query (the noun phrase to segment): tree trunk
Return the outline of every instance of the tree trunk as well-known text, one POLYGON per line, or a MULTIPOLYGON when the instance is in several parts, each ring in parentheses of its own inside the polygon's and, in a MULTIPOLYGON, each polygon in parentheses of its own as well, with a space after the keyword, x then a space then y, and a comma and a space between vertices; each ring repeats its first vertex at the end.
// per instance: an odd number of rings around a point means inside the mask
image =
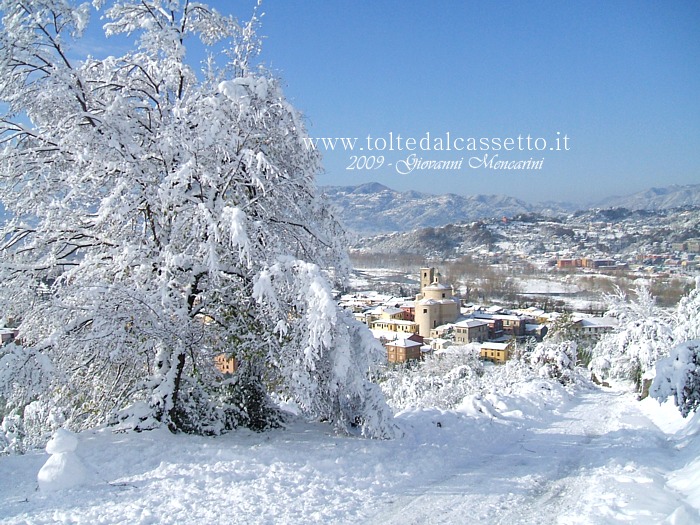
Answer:
POLYGON ((181 383, 181 379, 185 364, 185 351, 179 351, 177 358, 177 362, 175 375, 173 384, 172 397, 172 406, 169 412, 169 427, 172 432, 178 431, 178 399, 181 383))

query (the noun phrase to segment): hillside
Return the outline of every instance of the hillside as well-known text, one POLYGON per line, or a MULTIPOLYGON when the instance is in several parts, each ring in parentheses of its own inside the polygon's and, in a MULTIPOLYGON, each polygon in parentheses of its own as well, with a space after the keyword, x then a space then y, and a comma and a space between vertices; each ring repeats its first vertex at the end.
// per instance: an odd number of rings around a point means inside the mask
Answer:
MULTIPOLYGON (((484 218, 509 216, 541 210, 541 208, 512 197, 501 195, 483 195, 463 196, 452 194, 435 195, 413 191, 399 192, 378 183, 369 183, 364 185, 343 187, 327 186, 322 188, 331 202, 340 212, 340 217, 349 229, 359 234, 372 234, 396 231, 404 231, 424 227, 436 227, 451 223, 466 222, 484 218)), ((558 212, 564 211, 562 207, 554 207, 551 211, 558 212)))
POLYGON ((655 246, 657 250, 667 250, 672 242, 700 236, 700 210, 690 210, 682 212, 631 210, 617 208, 611 209, 583 211, 557 219, 550 218, 535 214, 518 215, 509 220, 481 220, 463 224, 450 224, 438 227, 419 228, 411 231, 385 233, 360 238, 353 244, 352 249, 363 253, 408 254, 446 258, 483 251, 516 253, 525 255, 554 254, 575 248, 578 253, 605 253, 612 257, 647 251, 655 246))
POLYGON ((638 210, 657 211, 700 206, 700 185, 672 186, 665 188, 656 188, 622 197, 611 197, 584 207, 568 203, 551 201, 534 204, 504 195, 479 195, 463 196, 450 193, 439 195, 410 191, 399 192, 379 183, 375 182, 354 186, 325 186, 320 188, 339 212, 341 219, 349 230, 361 235, 371 235, 393 232, 402 232, 420 228, 430 228, 478 220, 506 217, 510 218, 522 214, 537 214, 552 217, 560 217, 580 209, 623 208, 638 210))
POLYGON ((659 188, 651 188, 645 191, 639 192, 625 196, 612 196, 597 203, 592 207, 607 208, 613 207, 626 208, 632 210, 661 210, 693 206, 700 206, 700 184, 693 185, 675 185, 659 188))
POLYGON ((351 248, 365 253, 410 254, 447 258, 451 255, 468 253, 474 250, 492 248, 494 244, 502 240, 502 235, 495 231, 484 222, 476 221, 468 224, 450 224, 442 226, 421 228, 407 232, 399 232, 385 233, 359 239, 351 248))

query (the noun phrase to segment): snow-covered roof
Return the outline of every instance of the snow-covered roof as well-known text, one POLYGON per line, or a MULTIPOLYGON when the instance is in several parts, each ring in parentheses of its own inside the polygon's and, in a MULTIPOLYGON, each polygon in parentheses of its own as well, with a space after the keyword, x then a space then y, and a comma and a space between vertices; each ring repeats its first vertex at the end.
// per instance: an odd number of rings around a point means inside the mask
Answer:
POLYGON ((533 316, 542 316, 546 312, 543 310, 532 306, 525 309, 516 310, 516 312, 521 314, 533 316))
POLYGON ((437 282, 424 287, 424 290, 451 290, 451 287, 441 283, 437 282))
POLYGON ((375 339, 381 339, 383 338, 387 341, 393 341, 402 338, 406 337, 405 332, 399 332, 388 330, 382 329, 370 328, 370 330, 375 339))
POLYGON ((590 317, 588 318, 584 318, 577 321, 583 327, 607 327, 614 328, 618 326, 618 320, 612 317, 590 317))
POLYGON ((412 348, 417 346, 420 347, 424 345, 419 342, 404 338, 386 343, 387 346, 390 346, 406 348, 412 348))
POLYGON ((367 315, 380 315, 382 312, 383 311, 381 306, 376 306, 378 307, 371 308, 365 311, 364 313, 367 315))
POLYGON ((466 319, 468 320, 463 320, 456 323, 455 322, 455 326, 460 327, 473 328, 481 326, 488 325, 486 321, 475 319, 466 319))
POLYGON ((481 344, 481 348, 487 350, 506 350, 510 344, 507 343, 489 342, 485 342, 481 344))
POLYGON ((519 316, 515 315, 505 314, 498 314, 493 316, 494 319, 507 320, 518 321, 522 320, 519 316))
POLYGON ((391 306, 382 306, 376 309, 381 313, 385 313, 389 315, 393 315, 403 313, 403 312, 404 311, 399 308, 391 306))

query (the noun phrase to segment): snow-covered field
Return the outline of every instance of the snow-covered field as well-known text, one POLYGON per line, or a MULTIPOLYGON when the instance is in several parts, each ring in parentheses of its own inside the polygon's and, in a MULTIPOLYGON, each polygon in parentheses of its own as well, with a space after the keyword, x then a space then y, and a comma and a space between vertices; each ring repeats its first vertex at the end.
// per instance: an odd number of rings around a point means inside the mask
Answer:
POLYGON ((333 435, 327 425, 293 422, 286 429, 262 433, 240 431, 214 438, 170 434, 166 431, 116 434, 104 429, 79 434, 76 454, 88 470, 84 485, 50 492, 38 489, 37 474, 50 455, 43 451, 0 458, 0 520, 4 523, 131 523, 243 523, 247 524, 310 523, 510 523, 661 523, 700 524, 700 418, 682 420, 670 402, 660 408, 652 399, 639 403, 633 395, 619 389, 577 390, 573 395, 555 383, 538 380, 522 384, 509 396, 468 397, 456 411, 410 410, 396 416, 406 435, 399 440, 377 441, 333 435))
POLYGON ((519 279, 518 282, 520 293, 525 294, 555 295, 574 294, 580 292, 580 288, 575 284, 569 283, 562 280, 549 280, 533 278, 528 279, 519 279))

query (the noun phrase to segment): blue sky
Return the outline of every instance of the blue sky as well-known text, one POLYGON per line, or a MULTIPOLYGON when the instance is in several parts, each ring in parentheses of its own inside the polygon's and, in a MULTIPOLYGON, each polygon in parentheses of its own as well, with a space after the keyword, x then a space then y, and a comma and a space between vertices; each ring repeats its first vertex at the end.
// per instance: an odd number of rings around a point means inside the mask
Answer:
MULTIPOLYGON (((324 154, 326 173, 318 178, 322 184, 352 184, 376 180, 398 189, 462 193, 503 193, 533 201, 549 199, 583 201, 669 184, 700 183, 700 3, 693 1, 664 2, 622 1, 550 2, 396 1, 356 2, 265 0, 263 32, 267 37, 262 58, 285 78, 287 96, 307 115, 310 136, 364 137, 396 132, 421 138, 428 131, 471 137, 551 136, 558 131, 570 137, 570 151, 543 152, 543 169, 511 172, 465 168, 458 172, 423 171, 403 176, 390 168, 373 171, 346 170, 350 160, 348 152, 324 154)), ((511 151, 502 159, 527 160, 530 154, 511 151)), ((425 152, 423 156, 440 160, 448 155, 425 152)))
MULTIPOLYGON (((319 183, 349 185, 376 180, 396 189, 466 194, 501 193, 531 201, 564 200, 584 203, 614 194, 625 194, 655 186, 700 183, 700 1, 591 1, 580 2, 392 1, 264 0, 262 34, 266 36, 261 59, 284 80, 286 96, 306 115, 309 135, 323 137, 388 137, 389 132, 419 139, 426 135, 470 138, 543 137, 549 141, 546 151, 413 152, 427 160, 463 160, 462 170, 418 170, 403 175, 394 168, 412 152, 384 152, 384 166, 374 170, 348 170, 352 157, 379 152, 326 151, 319 183), (468 167, 470 156, 499 153, 499 161, 544 160, 540 170, 497 170, 468 167), (569 137, 569 151, 549 151, 557 132, 569 137)), ((253 1, 208 2, 221 11, 246 19, 252 10, 253 1)))

